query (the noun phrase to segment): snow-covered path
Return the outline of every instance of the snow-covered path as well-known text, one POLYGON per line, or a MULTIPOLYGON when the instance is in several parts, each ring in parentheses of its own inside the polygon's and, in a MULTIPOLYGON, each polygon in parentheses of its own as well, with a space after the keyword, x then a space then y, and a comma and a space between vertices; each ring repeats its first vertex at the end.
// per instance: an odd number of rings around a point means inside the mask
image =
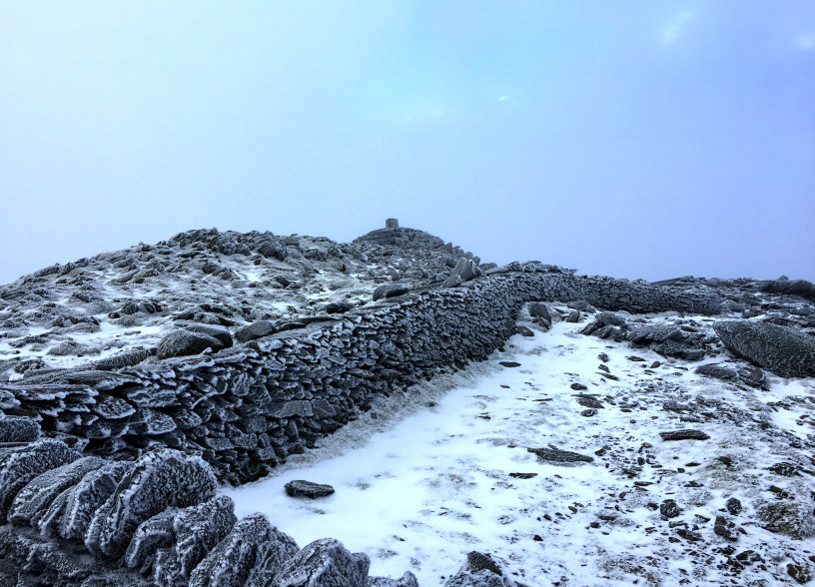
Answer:
MULTIPOLYGON (((696 482, 721 449, 750 454, 759 461, 770 448, 738 441, 729 423, 717 421, 696 425, 712 438, 663 443, 658 431, 687 428, 678 415, 661 409, 668 390, 697 395, 710 391, 711 381, 645 349, 634 354, 629 346, 579 335, 581 325, 559 322, 547 334, 536 330, 534 338, 517 335, 487 362, 446 378, 453 389, 434 380, 407 400, 391 398, 323 442, 323 447, 292 459, 267 479, 235 489, 222 489, 235 500, 238 517, 260 510, 302 546, 320 537, 338 538, 350 551, 367 553, 371 559, 371 575, 398 577, 407 569, 414 573, 423 587, 440 585, 461 566, 467 552, 474 550, 495 555, 525 585, 629 585, 636 580, 641 584, 722 584, 728 575, 713 564, 700 564, 700 556, 723 561, 712 553, 688 552, 689 542, 677 539, 655 505, 670 497, 681 503, 688 530, 707 517, 707 527, 737 488, 707 480, 696 482), (315 500, 289 498, 283 485, 294 478, 334 485, 336 494, 315 500), (571 464, 543 462, 526 449, 551 446, 593 457, 593 461, 571 464), (577 400, 576 393, 591 394, 603 405, 591 416, 577 400), (505 368, 499 361, 517 361, 521 366, 505 368), (583 392, 573 390, 574 382, 588 387, 583 392), (597 369, 602 362, 610 373, 597 369)), ((742 543, 774 541, 783 551, 783 538, 752 525, 742 543)), ((752 401, 737 395, 761 393, 734 388, 715 391, 735 402, 752 401)), ((815 551, 815 541, 796 542, 796 548, 815 551)))

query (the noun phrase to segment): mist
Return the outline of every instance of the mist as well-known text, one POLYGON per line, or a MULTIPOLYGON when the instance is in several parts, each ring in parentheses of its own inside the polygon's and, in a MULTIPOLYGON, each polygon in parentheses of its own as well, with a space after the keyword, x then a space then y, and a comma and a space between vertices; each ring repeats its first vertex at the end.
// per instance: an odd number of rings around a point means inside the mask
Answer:
POLYGON ((809 0, 562 2, 528 1, 315 0, 308 2, 20 2, 0 0, 0 284, 49 265, 141 243, 153 243, 192 228, 308 234, 347 242, 396 216, 402 225, 425 230, 495 263, 534 259, 587 273, 654 280, 682 276, 777 278, 781 274, 815 281, 815 5, 809 0))

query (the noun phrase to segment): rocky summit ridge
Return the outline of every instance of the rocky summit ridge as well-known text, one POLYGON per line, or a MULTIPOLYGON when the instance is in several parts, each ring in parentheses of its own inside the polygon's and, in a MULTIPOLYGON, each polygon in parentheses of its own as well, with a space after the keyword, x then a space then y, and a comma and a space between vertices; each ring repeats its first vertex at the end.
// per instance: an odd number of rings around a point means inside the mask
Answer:
MULTIPOLYGON (((411 385, 486 358, 515 334, 533 336, 559 321, 580 324, 581 335, 646 350, 742 394, 770 389, 772 378, 815 379, 815 288, 809 281, 681 278, 655 283, 586 275, 534 261, 496 266, 439 238, 389 219, 384 227, 344 244, 318 237, 192 230, 163 241, 49 267, 0 287, 0 565, 0 585, 107 584, 411 587, 418 584, 409 571, 399 579, 368 577, 369 559, 328 538, 300 547, 261 514, 237 519, 230 499, 216 496, 218 483, 240 484, 265 476, 292 455, 301 454, 399 389, 409 396, 411 385)), ((758 526, 797 541, 815 534, 811 488, 815 434, 767 434, 767 443, 783 442, 786 460, 775 463, 780 479, 773 499, 750 510, 758 526)), ((488 554, 472 552, 463 567, 445 583, 450 587, 536 585, 512 576, 488 554)), ((658 377, 640 386, 641 393, 662 395, 663 408, 688 424, 710 421, 711 402, 692 407, 692 400, 658 377)), ((594 457, 553 447, 529 449, 546 462, 594 463, 594 457)), ((815 560, 797 555, 782 570, 782 576, 803 584, 812 576, 815 560)), ((703 442, 711 436, 691 425, 659 433, 663 442, 703 442)), ((585 419, 596 416, 605 403, 581 387, 572 387, 585 419)), ((736 543, 739 529, 729 517, 716 517, 715 538, 736 543)), ((772 429, 770 422, 733 410, 732 425, 772 429)), ((783 409, 812 410, 813 396, 787 397, 783 409)), ((680 508, 668 498, 657 507, 667 521, 676 517, 680 508)), ((684 524, 679 540, 702 541, 702 534, 684 524)), ((769 564, 759 558, 734 559, 733 568, 769 564)), ((600 356, 603 381, 619 381, 600 356)), ((637 478, 646 460, 626 469, 637 478)), ((815 421, 802 415, 802 428, 815 421)), ((660 367, 651 363, 648 378, 660 367)))

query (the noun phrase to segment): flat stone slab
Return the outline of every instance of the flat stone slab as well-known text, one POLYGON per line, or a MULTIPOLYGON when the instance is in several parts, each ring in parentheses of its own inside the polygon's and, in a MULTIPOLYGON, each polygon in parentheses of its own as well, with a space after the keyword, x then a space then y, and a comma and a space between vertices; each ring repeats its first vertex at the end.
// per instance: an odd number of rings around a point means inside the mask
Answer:
POLYGON ((594 462, 592 457, 574 452, 552 448, 527 448, 528 452, 534 453, 538 458, 544 461, 560 463, 594 462))
POLYGON ((662 439, 666 441, 695 439, 696 440, 706 440, 710 438, 709 435, 701 431, 693 429, 684 429, 680 430, 661 432, 659 433, 662 439))
POLYGON ((331 485, 325 484, 320 484, 304 480, 294 480, 285 484, 285 490, 287 494, 292 497, 307 497, 313 499, 327 496, 333 494, 335 491, 331 485))

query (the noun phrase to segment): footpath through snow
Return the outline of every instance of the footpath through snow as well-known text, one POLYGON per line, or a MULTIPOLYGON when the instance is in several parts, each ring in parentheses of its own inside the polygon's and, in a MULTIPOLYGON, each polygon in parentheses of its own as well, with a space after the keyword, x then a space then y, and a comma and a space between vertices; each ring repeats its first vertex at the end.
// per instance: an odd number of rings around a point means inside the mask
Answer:
POLYGON ((221 490, 234 499, 238 517, 260 510, 301 545, 328 536, 341 540, 349 550, 370 555, 372 575, 397 576, 409 568, 423 587, 436 587, 457 571, 470 550, 492 554, 522 585, 756 585, 797 584, 788 571, 815 554, 815 538, 796 540, 778 531, 779 524, 795 518, 794 506, 806 507, 806 487, 815 488, 808 471, 789 476, 772 471, 772 467, 795 456, 787 441, 796 437, 808 442, 797 408, 785 399, 815 394, 814 381, 770 379, 770 391, 749 388, 694 374, 696 364, 662 357, 651 351, 579 334, 585 323, 558 322, 546 333, 536 329, 532 337, 515 336, 489 361, 412 389, 409 397, 390 397, 306 454, 293 457, 271 477, 239 488, 221 490), (287 497, 283 485, 296 478, 333 485, 335 494, 315 500, 287 497), (701 439, 664 440, 660 433, 693 428, 701 439), (580 454, 588 459, 563 462, 564 454, 551 448, 580 454), (767 521, 767 510, 780 511, 781 521, 767 521))

